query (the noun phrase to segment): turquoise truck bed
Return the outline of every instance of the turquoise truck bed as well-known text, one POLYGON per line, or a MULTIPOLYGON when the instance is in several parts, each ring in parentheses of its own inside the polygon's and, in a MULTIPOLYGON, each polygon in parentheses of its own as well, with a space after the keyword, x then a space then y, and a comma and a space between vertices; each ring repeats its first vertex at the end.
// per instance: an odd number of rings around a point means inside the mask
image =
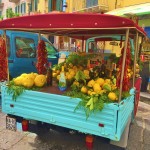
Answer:
POLYGON ((91 134, 108 138, 112 140, 119 141, 128 121, 129 116, 130 117, 133 110, 134 102, 134 94, 120 102, 120 104, 116 103, 105 104, 104 109, 94 114, 94 112, 87 120, 85 113, 83 109, 77 109, 75 112, 74 110, 80 100, 81 99, 67 97, 67 96, 42 92, 32 91, 27 90, 14 101, 12 99, 12 95, 7 94, 7 86, 1 86, 2 96, 2 112, 22 117, 31 120, 35 120, 44 122, 80 131, 81 132, 91 134))

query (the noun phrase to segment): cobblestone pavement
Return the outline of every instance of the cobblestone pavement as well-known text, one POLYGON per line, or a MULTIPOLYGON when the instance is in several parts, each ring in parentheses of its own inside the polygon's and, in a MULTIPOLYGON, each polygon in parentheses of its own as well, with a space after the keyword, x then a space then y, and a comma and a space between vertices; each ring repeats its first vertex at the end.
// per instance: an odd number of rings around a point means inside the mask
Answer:
MULTIPOLYGON (((33 129, 38 134, 36 134, 29 132, 24 132, 18 131, 14 132, 9 130, 6 130, 5 126, 5 122, 6 116, 2 113, 0 111, 0 150, 86 150, 85 143, 85 135, 80 133, 72 134, 67 133, 69 132, 65 132, 59 128, 59 131, 53 130, 48 131, 44 128, 40 128, 40 130, 35 128, 33 129)), ((140 102, 138 111, 137 116, 133 123, 131 124, 130 129, 128 144, 126 150, 150 150, 150 139, 149 141, 150 135, 150 108, 147 104, 140 102)), ((109 144, 109 140, 99 137, 95 137, 94 140, 94 149, 92 150, 122 150, 122 148, 120 148, 113 146, 109 144)))
POLYGON ((141 102, 139 106, 137 116, 134 122, 131 126, 130 131, 128 143, 127 150, 150 150, 150 139, 149 141, 150 135, 150 105, 148 105, 144 103, 141 102))

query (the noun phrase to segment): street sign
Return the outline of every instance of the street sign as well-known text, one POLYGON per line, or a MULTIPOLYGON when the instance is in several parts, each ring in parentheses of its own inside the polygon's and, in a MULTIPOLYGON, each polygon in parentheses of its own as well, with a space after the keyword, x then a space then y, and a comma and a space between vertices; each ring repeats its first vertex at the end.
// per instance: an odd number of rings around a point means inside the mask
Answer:
POLYGON ((109 44, 111 45, 118 46, 118 43, 114 41, 111 41, 109 44))
POLYGON ((6 129, 14 131, 16 131, 16 118, 10 117, 11 116, 6 116, 6 129))

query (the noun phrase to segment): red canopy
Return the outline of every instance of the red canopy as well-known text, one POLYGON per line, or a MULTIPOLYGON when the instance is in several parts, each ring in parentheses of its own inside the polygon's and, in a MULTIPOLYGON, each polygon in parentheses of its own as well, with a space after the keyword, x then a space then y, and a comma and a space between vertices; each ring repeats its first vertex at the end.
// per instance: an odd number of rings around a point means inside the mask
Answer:
POLYGON ((86 37, 87 38, 88 37, 100 35, 104 34, 123 34, 125 33, 127 28, 130 28, 130 32, 131 34, 135 34, 137 30, 141 34, 145 34, 145 32, 131 20, 122 17, 104 14, 76 13, 50 13, 48 14, 44 14, 28 16, 24 16, 15 18, 8 19, 1 21, 0 22, 0 29, 13 30, 19 30, 37 32, 44 33, 48 33, 54 35, 64 35, 73 37, 77 37, 82 36, 82 39, 86 37))

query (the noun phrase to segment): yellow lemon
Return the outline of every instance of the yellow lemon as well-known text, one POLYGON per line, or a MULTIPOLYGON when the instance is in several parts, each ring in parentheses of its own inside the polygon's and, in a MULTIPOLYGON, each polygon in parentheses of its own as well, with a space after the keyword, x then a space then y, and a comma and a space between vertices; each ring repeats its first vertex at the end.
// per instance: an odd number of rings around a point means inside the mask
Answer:
POLYGON ((108 98, 113 101, 117 100, 117 96, 114 92, 110 92, 108 95, 108 98))
POLYGON ((76 72, 74 71, 72 71, 71 70, 70 75, 75 76, 76 72))
POLYGON ((69 74, 66 76, 68 80, 70 80, 74 77, 70 74, 69 74))
POLYGON ((14 79, 15 86, 16 85, 22 85, 23 81, 24 78, 20 76, 14 79))
POLYGON ((34 81, 35 85, 35 86, 40 87, 44 86, 44 85, 46 82, 46 76, 44 75, 39 75, 37 76, 36 77, 34 81))
POLYGON ((74 85, 79 86, 79 82, 78 81, 74 81, 73 84, 74 85))
POLYGON ((109 79, 105 79, 105 83, 111 84, 109 83, 111 83, 111 80, 109 79))
POLYGON ((35 74, 31 73, 26 76, 30 78, 33 80, 33 82, 36 76, 35 74))
POLYGON ((92 91, 93 93, 93 90, 91 89, 89 90, 88 90, 87 94, 90 95, 92 91))
POLYGON ((20 75, 22 76, 20 77, 25 77, 29 74, 26 73, 24 73, 20 75))
POLYGON ((101 91, 101 87, 100 87, 99 83, 95 83, 93 87, 94 92, 98 93, 99 92, 101 91))
POLYGON ((82 94, 83 93, 87 93, 88 90, 87 89, 84 85, 81 89, 82 94))
POLYGON ((85 75, 89 75, 89 70, 85 70, 83 71, 85 75))
POLYGON ((27 88, 31 88, 34 84, 34 80, 31 78, 27 76, 28 77, 24 77, 22 85, 27 88))
POLYGON ((104 83, 105 82, 103 78, 98 78, 96 81, 97 84, 98 82, 101 87, 104 83))
POLYGON ((54 78, 57 77, 57 73, 53 72, 52 75, 54 78))
POLYGON ((90 93, 90 95, 94 95, 97 94, 97 93, 93 91, 93 92, 90 93))
POLYGON ((93 79, 89 81, 87 85, 89 87, 94 87, 92 86, 96 83, 95 82, 93 79))

